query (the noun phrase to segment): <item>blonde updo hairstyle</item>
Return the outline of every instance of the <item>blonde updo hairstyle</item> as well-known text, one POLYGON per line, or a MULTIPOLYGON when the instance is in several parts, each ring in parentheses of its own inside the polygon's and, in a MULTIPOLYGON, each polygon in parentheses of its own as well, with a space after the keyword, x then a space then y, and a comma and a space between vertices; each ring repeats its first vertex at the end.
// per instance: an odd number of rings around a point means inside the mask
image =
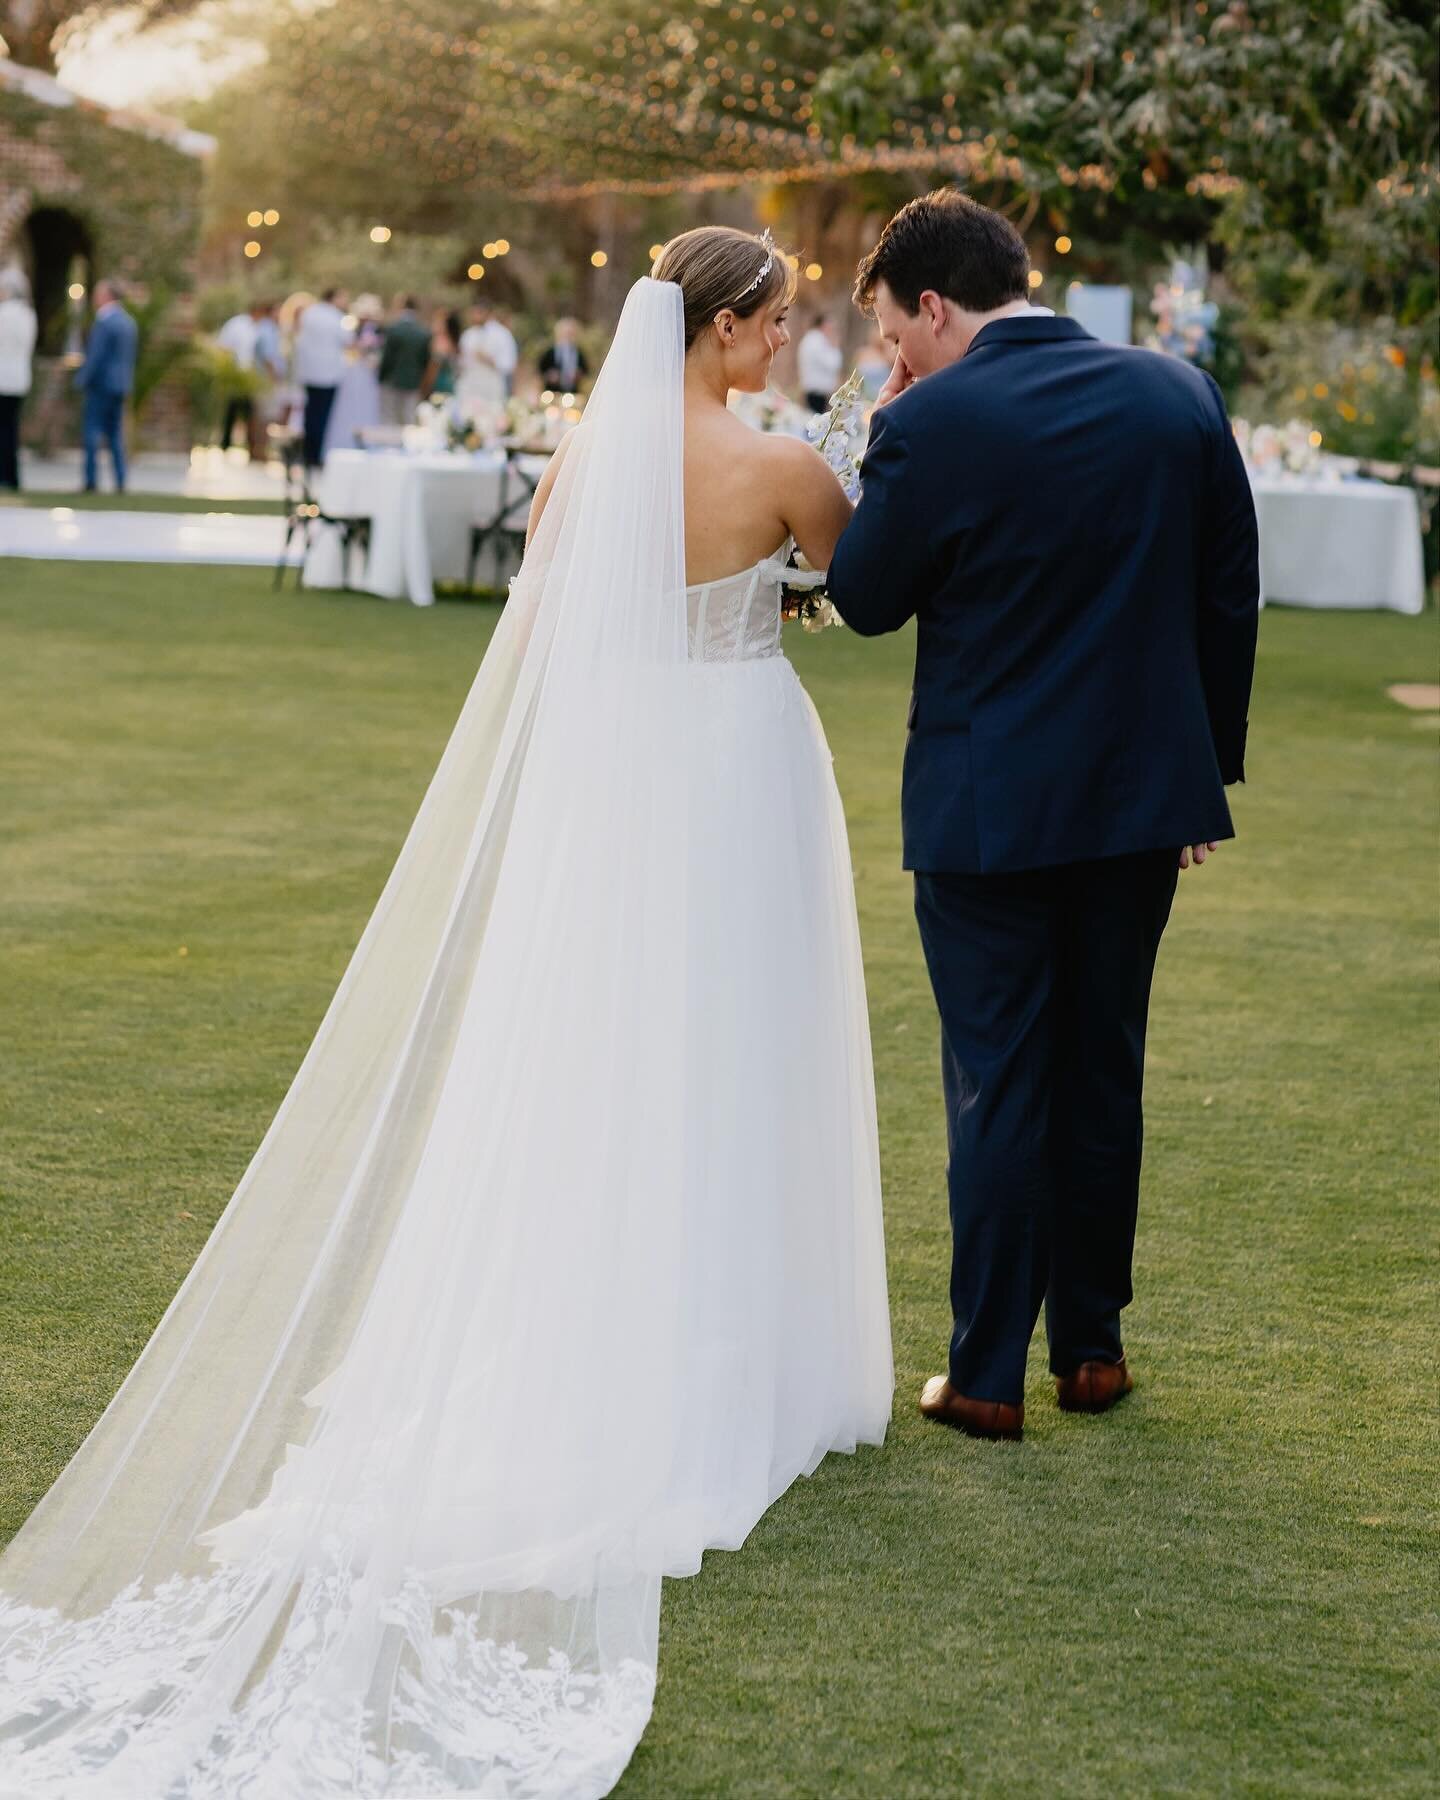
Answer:
POLYGON ((685 344, 687 353, 720 312, 728 309, 745 319, 777 302, 787 304, 795 297, 795 273, 779 245, 772 249, 757 236, 731 227, 708 226, 681 233, 664 245, 651 270, 652 279, 678 284, 683 293, 685 344), (758 284, 752 286, 768 254, 771 266, 758 284))

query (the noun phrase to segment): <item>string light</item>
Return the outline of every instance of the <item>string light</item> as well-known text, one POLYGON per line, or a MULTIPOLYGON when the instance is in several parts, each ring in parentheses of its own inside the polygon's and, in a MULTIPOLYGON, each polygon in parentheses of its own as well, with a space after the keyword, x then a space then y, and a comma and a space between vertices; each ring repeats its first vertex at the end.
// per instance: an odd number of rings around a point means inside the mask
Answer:
POLYGON ((1032 268, 1028 276, 1028 284, 1032 290, 1039 288, 1042 284, 1044 280, 1044 275, 1040 270, 1032 268))
POLYGON ((267 226, 274 226, 279 223, 280 215, 277 209, 272 208, 265 211, 263 217, 263 223, 267 226))
MULTIPOLYGON (((836 39, 836 28, 802 0, 767 7, 715 0, 680 12, 655 0, 631 0, 623 10, 591 0, 542 9, 531 0, 495 0, 503 20, 455 36, 436 25, 436 12, 410 3, 379 10, 374 28, 357 22, 358 9, 346 4, 309 13, 288 30, 305 35, 307 56, 270 59, 292 119, 325 136, 330 148, 375 160, 395 159, 453 190, 492 194, 501 188, 530 199, 565 200, 617 192, 656 194, 819 179, 861 172, 921 170, 939 177, 1021 180, 1025 171, 995 139, 967 143, 954 119, 955 96, 895 103, 887 139, 863 148, 850 136, 830 138, 813 116, 816 87, 829 64, 817 39, 836 39), (367 60, 349 85, 336 79, 337 59, 327 56, 326 30, 351 53, 357 38, 383 42, 384 57, 367 60)), ((1114 185, 1108 170, 1095 170, 1098 185, 1114 185)))
POLYGON ((663 253, 664 245, 660 243, 653 243, 649 249, 649 256, 652 263, 663 253))
POLYGON ((467 271, 469 279, 477 281, 483 278, 485 274, 485 269, 482 263, 476 262, 470 264, 467 271))
POLYGON ((249 212, 246 217, 246 224, 253 229, 261 226, 263 222, 263 212, 257 209, 249 212))
POLYGON ((1072 241, 1068 235, 1061 235, 1055 239, 1055 249, 1058 254, 1064 255, 1069 253, 1072 248, 1072 241))
POLYGON ((807 279, 813 282, 819 281, 823 274, 823 266, 817 262, 811 262, 806 267, 804 272, 807 279))
POLYGON ((378 225, 371 228, 369 235, 372 242, 376 244, 382 244, 390 241, 392 233, 390 228, 382 225, 378 225))
POLYGON ((590 262, 597 269, 605 267, 608 262, 608 255, 604 250, 598 249, 591 253, 590 262))
POLYGON ((81 283, 76 282, 70 285, 68 289, 68 295, 71 300, 79 300, 84 298, 86 291, 85 286, 81 283))
POLYGON ((262 253, 262 245, 256 240, 251 239, 244 244, 244 253, 247 258, 254 259, 262 253))

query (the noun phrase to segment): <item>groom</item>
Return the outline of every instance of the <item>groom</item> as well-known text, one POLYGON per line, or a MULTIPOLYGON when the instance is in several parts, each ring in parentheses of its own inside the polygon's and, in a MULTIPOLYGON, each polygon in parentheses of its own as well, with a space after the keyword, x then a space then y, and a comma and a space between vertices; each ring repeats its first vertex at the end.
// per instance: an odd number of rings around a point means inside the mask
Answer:
POLYGON ((858 268, 855 295, 897 354, 872 423, 860 504, 830 564, 829 590, 847 625, 870 636, 919 621, 902 796, 905 862, 941 1023, 953 1242, 950 1368, 923 1388, 921 1411, 978 1437, 1020 1438, 1027 1349, 1042 1303, 1060 1406, 1102 1412, 1131 1389, 1119 1319, 1129 1299, 1141 1156, 1143 1057, 1152 972, 1180 871, 1234 835, 1223 787, 1242 778, 1258 611, 1257 535, 1251 493, 1216 383, 1177 359, 1095 340, 1079 324, 1028 304, 1028 251, 1008 220, 950 190, 905 205, 858 268))

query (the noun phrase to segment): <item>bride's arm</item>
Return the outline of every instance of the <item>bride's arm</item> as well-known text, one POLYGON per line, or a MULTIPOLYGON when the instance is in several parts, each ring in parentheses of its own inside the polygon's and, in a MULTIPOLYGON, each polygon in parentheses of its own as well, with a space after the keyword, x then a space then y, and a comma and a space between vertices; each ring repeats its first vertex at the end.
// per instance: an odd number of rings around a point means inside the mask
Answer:
POLYGON ((547 465, 534 493, 527 523, 526 546, 527 551, 534 540, 540 522, 566 456, 577 434, 578 428, 563 437, 547 465))
POLYGON ((773 438, 779 466, 775 488, 785 525, 811 567, 821 570, 828 568, 838 539, 849 522, 854 509, 835 474, 815 448, 796 439, 773 438))

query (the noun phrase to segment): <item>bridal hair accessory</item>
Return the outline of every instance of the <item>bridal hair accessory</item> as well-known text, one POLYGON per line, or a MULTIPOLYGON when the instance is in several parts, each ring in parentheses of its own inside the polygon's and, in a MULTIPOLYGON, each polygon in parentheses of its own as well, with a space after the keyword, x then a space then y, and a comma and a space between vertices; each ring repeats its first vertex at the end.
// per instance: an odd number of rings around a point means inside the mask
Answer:
POLYGON ((774 258, 774 243, 770 229, 766 227, 761 236, 759 242, 766 251, 766 256, 755 277, 737 296, 737 300, 742 300, 759 287, 770 271, 774 258))

